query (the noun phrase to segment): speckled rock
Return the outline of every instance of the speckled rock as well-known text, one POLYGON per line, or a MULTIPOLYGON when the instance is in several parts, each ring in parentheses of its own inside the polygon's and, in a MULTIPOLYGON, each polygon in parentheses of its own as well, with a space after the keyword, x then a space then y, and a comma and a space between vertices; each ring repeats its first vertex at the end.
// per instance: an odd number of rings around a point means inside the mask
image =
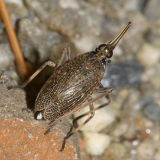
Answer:
POLYGON ((118 143, 111 143, 106 150, 105 153, 104 152, 106 158, 108 159, 117 160, 117 159, 121 160, 126 159, 123 157, 125 157, 127 150, 122 144, 118 143))
MULTIPOLYGON (((50 31, 42 24, 41 24, 37 18, 33 18, 29 19, 28 18, 21 20, 19 23, 19 34, 18 34, 22 50, 25 57, 30 62, 39 64, 49 59, 51 52, 54 52, 52 48, 53 48, 54 45, 58 45, 60 43, 65 42, 65 38, 56 32, 50 31)), ((57 54, 58 56, 58 53, 57 54)))
POLYGON ((152 144, 153 144, 153 142, 149 140, 147 140, 142 143, 140 145, 137 150, 140 157, 140 158, 148 160, 153 160, 154 154, 154 148, 155 150, 154 146, 155 147, 154 145, 149 145, 152 144))
POLYGON ((5 43, 1 43, 0 46, 0 66, 1 68, 5 68, 10 67, 14 65, 14 57, 10 47, 9 44, 5 43))
POLYGON ((15 86, 19 84, 17 83, 19 79, 19 77, 17 73, 14 68, 11 68, 6 70, 4 69, 0 70, 0 75, 2 73, 1 77, 0 78, 0 84, 2 84, 9 87, 10 86, 15 86))
POLYGON ((28 14, 28 12, 24 4, 23 0, 5 0, 6 5, 9 12, 9 13, 11 20, 12 24, 14 27, 15 28, 16 28, 16 24, 18 20, 27 16, 28 14))
POLYGON ((153 1, 149 1, 147 5, 145 10, 145 14, 149 19, 151 22, 152 23, 156 23, 154 24, 160 25, 159 20, 160 22, 160 17, 158 16, 160 13, 159 7, 160 5, 160 1, 159 0, 155 0, 153 1))
POLYGON ((97 44, 101 31, 101 26, 104 22, 102 11, 102 10, 84 1, 66 0, 67 1, 61 0, 60 1, 54 0, 51 1, 49 0, 44 1, 34 0, 31 2, 30 0, 26 0, 26 4, 27 3, 29 7, 33 8, 36 13, 41 20, 42 21, 48 25, 51 29, 55 30, 68 37, 74 42, 77 48, 83 51, 88 51, 92 49, 97 44))
POLYGON ((71 144, 67 142, 67 144, 66 149, 62 152, 59 151, 62 141, 63 137, 57 132, 53 132, 45 137, 44 132, 44 128, 40 126, 34 125, 30 122, 25 122, 15 119, 12 118, 7 120, 1 119, 0 120, 1 133, 0 144, 0 155, 1 159, 11 160, 14 159, 29 159, 38 160, 42 159, 51 160, 49 159, 56 160, 78 160, 77 156, 74 152, 74 149, 71 144))
POLYGON ((138 86, 140 84, 141 80, 141 76, 143 72, 143 67, 136 61, 126 61, 128 62, 124 62, 115 64, 110 64, 109 67, 106 68, 106 71, 102 80, 102 84, 105 86, 111 86, 115 89, 117 89, 123 87, 129 87, 129 88, 138 86))
POLYGON ((46 128, 46 122, 34 120, 33 112, 29 113, 21 109, 26 108, 26 99, 25 92, 20 89, 15 89, 7 90, 4 84, 0 84, 0 88, 1 92, 0 97, 0 126, 1 130, 0 147, 0 155, 1 159, 5 159, 9 160, 16 159, 47 159, 64 160, 64 159, 68 160, 72 159, 74 160, 78 160, 77 148, 77 141, 75 136, 70 139, 67 143, 64 151, 62 152, 59 151, 61 147, 63 141, 63 137, 65 136, 68 131, 70 127, 69 122, 65 121, 65 124, 57 124, 54 128, 48 135, 44 135, 46 128), (74 144, 73 142, 74 139, 74 144))

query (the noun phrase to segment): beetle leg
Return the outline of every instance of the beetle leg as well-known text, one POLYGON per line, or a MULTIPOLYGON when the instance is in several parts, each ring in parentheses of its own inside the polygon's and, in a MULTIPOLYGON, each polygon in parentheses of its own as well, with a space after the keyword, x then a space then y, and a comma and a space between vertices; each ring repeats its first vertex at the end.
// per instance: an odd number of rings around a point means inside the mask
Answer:
POLYGON ((95 91, 99 92, 97 93, 102 93, 107 92, 111 93, 113 89, 111 86, 105 87, 100 83, 98 89, 97 87, 95 91))
POLYGON ((110 86, 106 87, 101 88, 101 87, 96 89, 95 91, 99 93, 108 93, 108 94, 112 92, 113 90, 114 89, 110 86))
MULTIPOLYGON (((111 103, 111 99, 108 93, 104 93, 106 94, 103 94, 103 96, 107 96, 106 97, 108 101, 108 102, 105 103, 99 106, 94 109, 95 111, 105 107, 111 103)), ((75 126, 76 122, 80 119, 90 114, 90 111, 87 112, 77 117, 73 120, 73 125, 71 126, 75 126)), ((101 98, 103 97, 98 97, 98 99, 101 98)), ((94 101, 93 99, 92 104, 94 101)), ((96 98, 96 100, 97 100, 97 99, 96 98)))
POLYGON ((55 120, 56 121, 51 121, 49 124, 49 126, 47 130, 46 130, 44 134, 47 135, 56 124, 58 122, 55 120))
MULTIPOLYGON (((105 103, 99 106, 94 109, 95 111, 105 107, 111 103, 111 99, 108 93, 107 95, 105 95, 108 101, 108 102, 105 103)), ((76 122, 80 119, 88 115, 89 113, 90 115, 90 111, 87 112, 77 117, 73 120, 73 126, 75 126, 76 122)), ((103 96, 104 96, 104 95, 103 94, 103 96)))
MULTIPOLYGON (((112 87, 105 87, 101 89, 97 89, 96 92, 103 93, 101 94, 95 98, 92 99, 92 102, 94 102, 103 97, 106 96, 107 99, 110 100, 110 97, 108 98, 109 95, 112 91, 113 90, 112 87)), ((82 104, 81 107, 82 108, 89 105, 88 101, 87 103, 82 104)))
POLYGON ((79 130, 80 130, 81 126, 82 127, 93 118, 94 115, 96 110, 100 109, 108 105, 109 103, 110 105, 111 99, 109 95, 108 93, 106 96, 108 100, 108 102, 103 104, 99 106, 94 109, 93 104, 94 103, 90 103, 90 111, 87 112, 77 117, 73 120, 73 126, 72 124, 71 128, 66 137, 64 137, 64 140, 61 148, 60 151, 63 151, 65 147, 66 141, 68 138, 69 138, 79 130), (83 123, 78 127, 74 130, 73 131, 73 127, 74 127, 76 122, 80 119, 90 114, 91 114, 91 116, 87 119, 86 119, 84 123, 83 123))
POLYGON ((57 65, 55 63, 51 61, 49 61, 45 62, 42 66, 39 67, 41 68, 37 69, 35 73, 32 73, 34 74, 30 76, 28 80, 21 85, 15 86, 8 87, 10 88, 8 89, 15 88, 22 88, 26 87, 38 74, 47 66, 54 67, 57 65))
POLYGON ((70 59, 70 48, 69 47, 65 47, 63 51, 62 55, 59 61, 57 66, 59 66, 65 61, 71 60, 70 59))
POLYGON ((91 114, 90 117, 85 120, 84 123, 83 123, 79 126, 77 128, 73 129, 73 124, 70 130, 66 136, 65 138, 64 136, 64 140, 60 151, 63 151, 65 146, 66 140, 69 138, 79 130, 87 123, 94 117, 95 111, 92 101, 91 96, 88 101, 89 101, 89 105, 90 109, 89 113, 91 114))

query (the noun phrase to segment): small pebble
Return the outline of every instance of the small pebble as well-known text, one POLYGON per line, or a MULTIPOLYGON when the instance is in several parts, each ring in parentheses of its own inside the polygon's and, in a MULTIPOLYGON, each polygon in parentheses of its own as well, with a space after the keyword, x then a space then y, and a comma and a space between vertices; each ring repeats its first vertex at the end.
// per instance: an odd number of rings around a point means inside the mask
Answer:
POLYGON ((137 54, 137 58, 140 63, 146 67, 151 67, 158 63, 159 63, 160 57, 160 49, 153 46, 149 44, 145 43, 141 48, 137 54))
POLYGON ((117 143, 113 142, 115 143, 110 144, 106 150, 104 154, 107 159, 110 159, 108 158, 112 157, 112 160, 124 160, 125 158, 124 159, 126 152, 127 154, 127 150, 124 145, 120 144, 121 143, 117 143))
POLYGON ((92 155, 101 155, 104 151, 109 145, 111 140, 109 136, 105 134, 96 133, 90 132, 86 132, 84 133, 85 147, 87 152, 92 155))
POLYGON ((115 128, 114 132, 113 130, 113 135, 117 137, 123 136, 126 132, 128 128, 128 124, 126 123, 119 123, 115 128))
POLYGON ((160 107, 157 103, 153 102, 149 102, 151 103, 147 103, 145 106, 144 111, 145 116, 152 120, 156 122, 160 122, 160 107))
POLYGON ((145 141, 139 145, 139 147, 137 149, 137 153, 140 157, 142 159, 153 160, 154 155, 154 151, 155 147, 153 142, 148 140, 145 141))
POLYGON ((156 159, 154 160, 160 160, 160 150, 158 148, 158 151, 156 153, 154 158, 156 159))
POLYGON ((23 0, 5 0, 6 3, 14 3, 20 6, 23 6, 23 0))

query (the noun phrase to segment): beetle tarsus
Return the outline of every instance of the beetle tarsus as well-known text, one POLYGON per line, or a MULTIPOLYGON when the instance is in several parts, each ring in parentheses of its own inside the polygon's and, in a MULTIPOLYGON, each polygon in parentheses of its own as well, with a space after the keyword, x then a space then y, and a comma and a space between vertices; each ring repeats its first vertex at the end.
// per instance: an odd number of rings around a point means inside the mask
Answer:
POLYGON ((71 133, 69 132, 66 137, 64 137, 62 145, 60 151, 61 152, 64 150, 66 142, 67 139, 71 137, 74 133, 71 133))
POLYGON ((51 128, 49 128, 45 131, 44 135, 47 135, 51 130, 51 128))

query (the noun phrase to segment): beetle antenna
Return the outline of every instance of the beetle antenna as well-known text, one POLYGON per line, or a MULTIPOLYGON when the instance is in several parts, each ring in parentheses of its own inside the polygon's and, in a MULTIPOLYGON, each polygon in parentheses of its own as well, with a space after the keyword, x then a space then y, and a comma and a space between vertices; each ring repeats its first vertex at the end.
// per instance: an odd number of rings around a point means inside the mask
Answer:
POLYGON ((110 44, 112 48, 112 50, 113 50, 120 40, 124 35, 130 26, 131 24, 131 22, 128 22, 128 23, 123 29, 120 33, 119 35, 118 35, 112 40, 107 44, 110 44))

